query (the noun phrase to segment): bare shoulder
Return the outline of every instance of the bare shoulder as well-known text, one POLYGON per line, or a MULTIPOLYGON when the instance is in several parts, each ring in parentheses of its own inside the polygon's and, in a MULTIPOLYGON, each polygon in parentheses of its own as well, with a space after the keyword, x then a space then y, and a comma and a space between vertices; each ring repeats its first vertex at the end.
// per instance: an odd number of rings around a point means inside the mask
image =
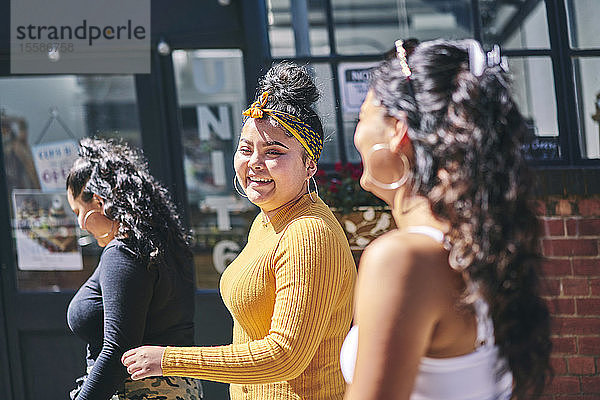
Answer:
POLYGON ((379 273, 392 274, 396 273, 403 275, 409 272, 432 277, 438 276, 442 271, 447 270, 447 253, 440 244, 426 237, 407 233, 397 230, 393 230, 374 240, 364 251, 360 263, 361 274, 379 273))
POLYGON ((372 242, 365 250, 360 260, 357 287, 357 296, 363 298, 373 296, 380 296, 387 292, 393 302, 416 302, 424 306, 433 307, 441 306, 446 300, 451 276, 451 270, 448 266, 447 259, 447 253, 440 244, 426 237, 407 233, 396 230, 389 232, 372 242))

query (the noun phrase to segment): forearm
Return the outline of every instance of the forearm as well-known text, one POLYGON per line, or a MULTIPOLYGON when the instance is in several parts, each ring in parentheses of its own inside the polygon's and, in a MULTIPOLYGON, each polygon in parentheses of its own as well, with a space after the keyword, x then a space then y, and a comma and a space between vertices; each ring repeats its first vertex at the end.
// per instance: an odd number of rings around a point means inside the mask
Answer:
POLYGON ((105 400, 111 397, 126 378, 127 374, 126 369, 121 365, 120 360, 121 354, 116 352, 112 349, 104 348, 98 357, 93 367, 85 381, 76 399, 77 400, 105 400))
POLYGON ((280 340, 276 340, 271 334, 265 338, 247 343, 212 347, 168 347, 163 355, 162 364, 163 375, 192 377, 227 383, 240 383, 257 384, 274 382, 292 379, 301 374, 309 364, 311 356, 305 353, 313 353, 310 349, 294 348, 280 340))

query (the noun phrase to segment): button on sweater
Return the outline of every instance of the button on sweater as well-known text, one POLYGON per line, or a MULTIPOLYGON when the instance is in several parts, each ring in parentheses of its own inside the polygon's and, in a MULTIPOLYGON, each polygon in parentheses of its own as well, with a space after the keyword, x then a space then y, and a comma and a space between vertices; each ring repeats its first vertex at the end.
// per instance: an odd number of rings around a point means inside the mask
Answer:
POLYGON ((168 347, 162 357, 163 375, 186 376, 231 383, 230 392, 232 399, 267 399, 272 400, 295 399, 342 399, 345 387, 339 364, 340 348, 351 323, 353 290, 356 278, 356 268, 345 234, 329 208, 319 198, 314 204, 307 194, 293 204, 285 206, 267 221, 264 214, 259 214, 251 226, 247 245, 222 275, 220 287, 222 297, 234 320, 232 345, 209 347, 168 347))

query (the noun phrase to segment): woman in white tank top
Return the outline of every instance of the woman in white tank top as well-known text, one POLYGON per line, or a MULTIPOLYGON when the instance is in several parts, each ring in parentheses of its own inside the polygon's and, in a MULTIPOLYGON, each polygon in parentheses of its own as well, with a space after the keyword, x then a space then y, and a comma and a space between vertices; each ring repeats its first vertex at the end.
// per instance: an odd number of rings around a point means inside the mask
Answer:
POLYGON ((455 42, 439 40, 420 44, 397 41, 395 51, 373 71, 370 90, 362 106, 354 141, 365 165, 361 186, 389 203, 398 228, 373 242, 362 255, 357 286, 354 324, 341 350, 341 368, 349 385, 345 399, 482 400, 534 398, 540 394, 550 373, 549 312, 538 292, 537 220, 529 203, 531 184, 520 146, 526 132, 524 121, 511 98, 506 83, 506 64, 497 52, 486 56, 478 42, 471 40, 455 42))

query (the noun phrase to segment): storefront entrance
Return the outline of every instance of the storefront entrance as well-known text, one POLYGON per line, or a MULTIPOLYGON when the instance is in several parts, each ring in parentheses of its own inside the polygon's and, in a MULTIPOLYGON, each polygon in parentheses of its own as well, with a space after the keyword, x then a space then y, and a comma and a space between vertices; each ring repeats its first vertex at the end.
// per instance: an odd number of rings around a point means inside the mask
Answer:
MULTIPOLYGON (((0 154, 0 376, 0 399, 67 399, 75 378, 83 374, 85 366, 85 344, 70 333, 66 323, 66 308, 74 293, 94 270, 101 250, 90 236, 79 230, 65 200, 64 173, 75 156, 77 140, 86 136, 119 138, 144 150, 153 174, 167 185, 194 235, 196 286, 196 344, 227 344, 231 339, 231 320, 218 295, 219 275, 244 244, 249 222, 257 212, 253 206, 233 194, 231 160, 241 122, 240 111, 252 96, 256 80, 261 70, 269 61, 264 5, 262 1, 231 2, 227 1, 201 2, 187 0, 171 1, 152 1, 152 34, 151 75, 10 75, 8 59, 0 58, 0 120, 2 124, 2 150, 0 154)), ((209 399, 227 399, 226 385, 206 383, 204 392, 209 399)), ((1 53, 8 53, 10 36, 7 29, 0 32, 1 53)), ((3 25, 8 27, 10 14, 7 4, 1 12, 3 25)))

